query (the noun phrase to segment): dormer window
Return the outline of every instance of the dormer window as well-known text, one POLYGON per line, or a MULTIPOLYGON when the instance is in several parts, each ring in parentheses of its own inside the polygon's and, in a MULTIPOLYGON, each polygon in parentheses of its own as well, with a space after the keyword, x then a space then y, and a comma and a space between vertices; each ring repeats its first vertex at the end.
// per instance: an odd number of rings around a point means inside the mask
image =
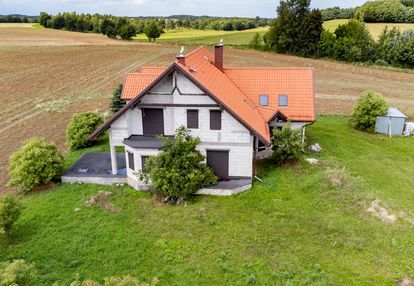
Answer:
POLYGON ((284 107, 288 106, 288 96, 286 95, 279 95, 279 105, 280 107, 284 107))
POLYGON ((268 95, 260 95, 259 100, 260 106, 268 106, 268 95))

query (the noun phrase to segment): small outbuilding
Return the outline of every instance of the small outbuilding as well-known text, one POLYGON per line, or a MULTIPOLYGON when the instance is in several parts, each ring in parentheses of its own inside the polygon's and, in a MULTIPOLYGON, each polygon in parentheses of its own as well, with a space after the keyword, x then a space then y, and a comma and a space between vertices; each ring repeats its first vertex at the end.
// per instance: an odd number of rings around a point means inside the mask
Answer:
POLYGON ((395 108, 389 108, 389 109, 386 115, 377 117, 376 121, 375 130, 376 133, 386 134, 391 136, 394 135, 402 135, 403 133, 407 117, 406 115, 405 115, 397 109, 395 108))

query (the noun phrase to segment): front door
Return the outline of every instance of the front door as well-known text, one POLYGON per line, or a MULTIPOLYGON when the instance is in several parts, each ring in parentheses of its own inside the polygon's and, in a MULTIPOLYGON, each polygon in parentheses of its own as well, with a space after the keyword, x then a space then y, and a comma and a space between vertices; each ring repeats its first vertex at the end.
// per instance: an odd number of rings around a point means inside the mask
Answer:
POLYGON ((209 150, 207 152, 207 165, 212 168, 216 176, 220 178, 222 180, 228 180, 229 178, 229 151, 209 150))
POLYGON ((155 135, 163 135, 164 133, 164 126, 163 109, 142 109, 143 134, 144 135, 154 136, 155 135))

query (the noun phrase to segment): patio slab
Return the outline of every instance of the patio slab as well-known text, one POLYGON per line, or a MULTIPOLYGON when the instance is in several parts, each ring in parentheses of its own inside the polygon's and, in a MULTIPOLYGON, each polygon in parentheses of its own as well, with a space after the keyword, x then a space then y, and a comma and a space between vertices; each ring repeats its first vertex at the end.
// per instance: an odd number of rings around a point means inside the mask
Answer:
POLYGON ((77 182, 98 184, 109 185, 119 183, 127 183, 126 170, 126 162, 124 153, 117 153, 118 169, 118 175, 112 175, 111 170, 112 170, 111 163, 110 153, 100 152, 93 152, 85 154, 67 170, 65 174, 61 178, 63 182, 77 182))

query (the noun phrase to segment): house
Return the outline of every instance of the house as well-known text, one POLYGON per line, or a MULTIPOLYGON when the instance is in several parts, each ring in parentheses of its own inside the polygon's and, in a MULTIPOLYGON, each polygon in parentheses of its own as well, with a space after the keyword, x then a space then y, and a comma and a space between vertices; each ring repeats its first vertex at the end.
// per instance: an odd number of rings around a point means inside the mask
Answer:
POLYGON ((206 158, 206 162, 220 179, 225 181, 242 179, 250 182, 254 176, 254 162, 256 158, 268 156, 271 143, 271 128, 280 128, 290 120, 292 128, 301 128, 304 132, 307 125, 315 121, 313 68, 228 67, 224 65, 224 47, 221 42, 214 47, 214 57, 206 47, 200 47, 185 56, 183 48, 169 67, 142 67, 136 72, 127 74, 121 98, 127 101, 126 105, 102 125, 90 137, 91 141, 109 129, 112 171, 115 176, 118 172, 116 146, 124 146, 128 183, 138 189, 147 188, 134 174, 142 169, 148 157, 156 155, 161 151, 161 144, 155 137, 160 134, 172 136, 177 128, 183 125, 202 141, 197 148, 206 158))

